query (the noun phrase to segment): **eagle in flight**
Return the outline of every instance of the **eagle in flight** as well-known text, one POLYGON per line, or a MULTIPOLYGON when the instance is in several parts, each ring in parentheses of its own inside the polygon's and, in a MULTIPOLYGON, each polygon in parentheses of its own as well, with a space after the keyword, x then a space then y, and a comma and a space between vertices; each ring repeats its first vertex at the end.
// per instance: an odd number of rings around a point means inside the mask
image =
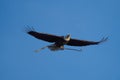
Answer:
POLYGON ((48 45, 37 50, 34 51, 38 52, 46 48, 48 48, 52 51, 63 50, 70 50, 81 51, 81 49, 79 50, 77 49, 65 48, 64 45, 73 46, 84 46, 93 45, 97 45, 101 43, 106 41, 108 38, 103 38, 99 41, 91 41, 83 40, 75 39, 71 38, 70 34, 69 34, 65 36, 60 36, 44 33, 35 31, 35 29, 33 28, 27 28, 26 31, 28 34, 38 39, 52 43, 53 44, 48 45))

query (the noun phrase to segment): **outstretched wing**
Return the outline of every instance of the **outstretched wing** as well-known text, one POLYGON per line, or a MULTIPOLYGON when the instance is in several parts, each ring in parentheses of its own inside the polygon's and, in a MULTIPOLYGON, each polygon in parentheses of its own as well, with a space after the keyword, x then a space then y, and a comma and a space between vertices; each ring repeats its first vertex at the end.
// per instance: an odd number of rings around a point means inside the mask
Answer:
POLYGON ((44 33, 37 32, 33 29, 28 29, 27 32, 29 34, 32 36, 33 36, 38 39, 43 40, 49 42, 56 42, 63 39, 61 36, 58 36, 44 33))
POLYGON ((96 45, 107 40, 109 38, 105 38, 101 39, 101 40, 97 42, 93 41, 80 40, 74 39, 70 39, 70 40, 67 44, 67 45, 74 46, 85 46, 92 45, 96 45))

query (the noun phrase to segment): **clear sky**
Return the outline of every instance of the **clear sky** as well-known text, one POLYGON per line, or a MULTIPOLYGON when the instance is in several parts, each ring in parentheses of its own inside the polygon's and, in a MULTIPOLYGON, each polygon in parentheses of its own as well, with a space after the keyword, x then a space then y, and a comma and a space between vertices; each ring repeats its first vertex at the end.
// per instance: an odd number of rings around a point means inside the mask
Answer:
MULTIPOLYGON (((120 0, 0 0, 0 37, 0 80, 120 80, 120 23, 120 0), (97 41, 104 37, 109 37, 108 41, 102 44, 95 46, 82 47, 82 52, 68 51, 62 51, 52 52, 47 49, 44 50, 39 53, 35 53, 34 50, 38 49, 49 44, 49 43, 35 39, 24 32, 26 25, 33 26, 36 30, 36 31, 49 33, 59 35, 65 35, 69 33, 74 38, 97 41)), ((81 47, 71 47, 73 48, 80 49, 81 47)), ((64 47, 69 47, 68 45, 64 47)))

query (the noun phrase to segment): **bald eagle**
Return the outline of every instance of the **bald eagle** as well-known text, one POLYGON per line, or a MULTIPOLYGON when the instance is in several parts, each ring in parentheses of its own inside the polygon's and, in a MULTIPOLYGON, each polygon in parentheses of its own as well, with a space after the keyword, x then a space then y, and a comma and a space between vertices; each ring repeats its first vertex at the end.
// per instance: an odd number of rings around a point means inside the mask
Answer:
POLYGON ((83 40, 75 39, 71 38, 70 34, 69 34, 65 36, 59 36, 51 34, 44 33, 35 31, 35 29, 33 28, 27 28, 26 31, 28 34, 38 39, 48 42, 53 43, 49 45, 48 45, 37 50, 35 51, 38 52, 41 50, 46 49, 44 48, 48 48, 52 51, 65 50, 72 50, 81 51, 81 49, 79 50, 77 49, 65 48, 64 45, 73 46, 84 46, 93 45, 97 45, 101 43, 106 41, 108 38, 103 38, 99 41, 91 41, 83 40))

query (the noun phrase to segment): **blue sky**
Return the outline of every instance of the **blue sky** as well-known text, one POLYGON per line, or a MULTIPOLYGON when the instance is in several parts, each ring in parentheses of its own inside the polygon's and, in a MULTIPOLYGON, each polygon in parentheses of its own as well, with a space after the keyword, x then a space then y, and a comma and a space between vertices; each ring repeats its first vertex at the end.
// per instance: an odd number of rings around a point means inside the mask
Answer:
MULTIPOLYGON (((120 47, 119 43, 120 39, 119 35, 120 33, 119 28, 120 30, 120 9, 119 0, 62 0, 58 0, 60 1, 54 0, 0 0, 0 23, 1 27, 0 32, 1 39, 0 52, 0 80, 120 80, 120 51, 119 47, 120 47), (47 49, 42 51, 39 53, 35 53, 34 50, 44 46, 48 45, 49 43, 38 40, 26 34, 24 30, 27 25, 32 26, 36 29, 36 31, 49 33, 59 35, 65 35, 69 33, 74 38, 89 40, 97 41, 104 37, 109 37, 108 41, 102 44, 95 46, 82 47, 83 52, 68 51, 64 51, 52 52, 47 49)), ((80 49, 80 47, 72 47, 75 48, 80 49)), ((69 47, 68 45, 64 47, 69 47)))

